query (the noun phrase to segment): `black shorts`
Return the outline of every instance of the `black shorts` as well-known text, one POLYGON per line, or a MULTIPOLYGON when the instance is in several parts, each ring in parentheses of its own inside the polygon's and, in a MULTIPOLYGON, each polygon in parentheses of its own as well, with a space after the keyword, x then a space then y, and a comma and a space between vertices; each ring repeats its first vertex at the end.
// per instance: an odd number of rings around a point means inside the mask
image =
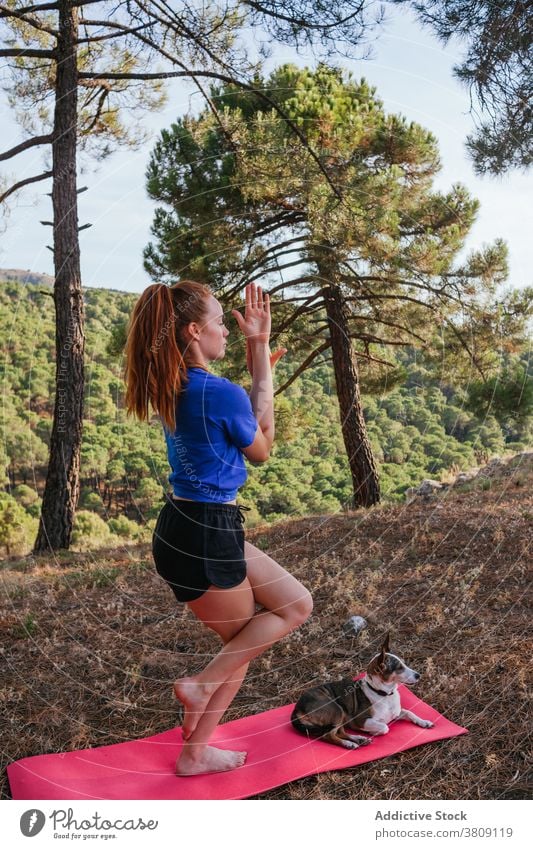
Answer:
POLYGON ((158 517, 152 540, 152 551, 157 572, 170 586, 179 602, 187 602, 197 599, 212 585, 225 589, 235 587, 246 578, 246 562, 244 556, 244 516, 242 511, 251 509, 243 505, 177 500, 166 494, 166 502, 158 517))

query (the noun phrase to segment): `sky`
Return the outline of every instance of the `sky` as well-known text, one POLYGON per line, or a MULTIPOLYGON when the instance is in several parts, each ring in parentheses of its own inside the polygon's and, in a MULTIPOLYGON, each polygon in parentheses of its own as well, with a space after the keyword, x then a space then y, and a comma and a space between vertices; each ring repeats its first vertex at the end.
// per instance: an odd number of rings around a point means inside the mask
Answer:
MULTIPOLYGON (((467 252, 501 237, 508 243, 510 258, 509 285, 520 287, 531 284, 530 263, 531 221, 527 199, 532 187, 531 177, 516 171, 500 178, 476 176, 464 148, 464 140, 473 127, 468 92, 452 75, 452 67, 461 57, 461 45, 450 45, 445 48, 403 8, 387 6, 386 22, 373 44, 373 58, 362 60, 337 59, 337 63, 349 68, 357 78, 363 77, 374 86, 387 111, 399 113, 431 130, 438 139, 443 167, 435 182, 436 188, 444 190, 457 182, 463 183, 480 202, 481 208, 466 245, 467 252)), ((79 197, 79 224, 91 223, 92 227, 80 233, 83 285, 139 293, 152 282, 143 267, 142 251, 151 238, 150 229, 156 204, 146 196, 145 173, 151 151, 159 132, 192 107, 196 112, 200 105, 200 96, 180 80, 169 85, 169 97, 164 110, 146 116, 141 125, 151 131, 151 137, 140 151, 118 150, 100 164, 93 162, 79 178, 79 186, 89 186, 79 197)), ((5 230, 0 234, 0 268, 17 268, 53 274, 53 256, 46 246, 51 240, 51 229, 38 222, 51 219, 50 181, 26 188, 16 196, 5 230)), ((43 150, 36 148, 7 163, 0 173, 19 180, 41 172, 43 150)), ((24 139, 23 131, 14 123, 5 94, 0 94, 1 149, 8 149, 24 139)), ((267 71, 288 60, 300 65, 313 64, 311 57, 299 56, 291 48, 277 48, 265 67, 267 71)))

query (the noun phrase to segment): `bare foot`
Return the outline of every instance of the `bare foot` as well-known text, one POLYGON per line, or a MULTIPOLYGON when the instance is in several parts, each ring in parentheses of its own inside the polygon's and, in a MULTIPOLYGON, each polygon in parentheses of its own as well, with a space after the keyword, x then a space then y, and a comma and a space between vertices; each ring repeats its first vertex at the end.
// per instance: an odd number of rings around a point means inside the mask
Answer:
POLYGON ((193 756, 185 749, 176 763, 176 775, 181 776, 194 775, 219 772, 231 770, 244 765, 248 752, 223 750, 211 746, 207 746, 202 751, 200 755, 193 756))
POLYGON ((173 687, 176 697, 184 706, 184 716, 182 728, 183 737, 187 740, 191 735, 195 729, 216 687, 215 685, 199 684, 195 678, 184 677, 175 681, 173 687))

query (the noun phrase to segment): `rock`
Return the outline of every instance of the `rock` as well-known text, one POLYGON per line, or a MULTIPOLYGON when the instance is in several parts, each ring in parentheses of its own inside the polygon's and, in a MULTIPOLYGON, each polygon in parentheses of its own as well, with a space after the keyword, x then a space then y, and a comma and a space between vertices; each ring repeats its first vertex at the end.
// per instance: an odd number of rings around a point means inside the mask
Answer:
POLYGON ((353 615, 343 624, 342 629, 346 636, 356 636, 363 630, 367 628, 367 624, 366 620, 362 617, 357 615, 353 615))
POLYGON ((417 497, 430 498, 438 493, 442 493, 451 487, 459 486, 477 479, 480 483, 488 478, 499 477, 508 477, 515 474, 518 468, 529 466, 533 461, 533 452, 525 451, 510 458, 493 457, 485 466, 471 468, 458 474, 453 482, 449 484, 430 479, 425 479, 416 487, 409 487, 404 493, 407 504, 412 503, 417 497))
POLYGON ((418 487, 410 487, 405 492, 405 497, 408 502, 409 503, 418 497, 428 497, 447 488, 447 485, 437 481, 429 479, 425 479, 418 487))
POLYGON ((463 472, 458 474, 454 482, 453 486, 458 486, 465 483, 469 482, 475 478, 477 474, 477 470, 475 471, 463 472))
POLYGON ((506 461, 503 460, 499 457, 494 457, 483 467, 478 471, 477 477, 479 478, 496 476, 502 469, 502 467, 506 465, 506 461))
POLYGON ((416 494, 421 496, 430 495, 440 491, 445 488, 442 483, 431 479, 426 479, 416 488, 416 494))
POLYGON ((533 452, 521 452, 511 458, 510 463, 514 468, 523 467, 529 465, 533 463, 533 452))

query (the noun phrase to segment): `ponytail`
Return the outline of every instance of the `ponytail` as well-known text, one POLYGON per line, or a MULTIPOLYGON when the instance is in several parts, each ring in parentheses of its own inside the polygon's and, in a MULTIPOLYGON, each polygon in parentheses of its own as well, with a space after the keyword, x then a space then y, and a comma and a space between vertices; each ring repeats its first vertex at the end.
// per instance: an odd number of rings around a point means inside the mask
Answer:
POLYGON ((125 405, 127 413, 132 414, 142 421, 149 421, 149 403, 163 424, 171 433, 175 432, 177 400, 187 380, 187 366, 192 364, 191 352, 183 335, 184 328, 191 322, 201 323, 207 315, 207 299, 210 293, 209 287, 201 283, 186 280, 169 287, 163 284, 153 284, 146 289, 135 304, 128 327, 125 354, 124 380, 126 384, 125 405))

